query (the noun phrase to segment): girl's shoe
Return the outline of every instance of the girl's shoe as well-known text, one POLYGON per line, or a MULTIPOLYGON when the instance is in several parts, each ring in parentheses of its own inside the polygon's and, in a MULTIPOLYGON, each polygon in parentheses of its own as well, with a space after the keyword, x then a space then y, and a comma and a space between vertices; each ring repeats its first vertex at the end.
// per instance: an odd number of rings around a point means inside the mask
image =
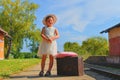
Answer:
POLYGON ((51 76, 51 72, 49 71, 47 71, 45 75, 46 76, 51 76))
POLYGON ((44 74, 44 72, 42 71, 40 71, 39 75, 41 78, 44 74))

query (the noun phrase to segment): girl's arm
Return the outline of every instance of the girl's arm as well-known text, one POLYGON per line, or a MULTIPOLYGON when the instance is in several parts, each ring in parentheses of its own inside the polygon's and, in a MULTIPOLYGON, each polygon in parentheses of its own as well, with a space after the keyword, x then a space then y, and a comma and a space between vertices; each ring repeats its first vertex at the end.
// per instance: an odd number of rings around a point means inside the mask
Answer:
POLYGON ((45 40, 51 43, 52 43, 52 40, 44 34, 45 32, 45 28, 44 26, 41 33, 41 37, 45 40))
POLYGON ((55 36, 54 36, 50 39, 54 40, 58 38, 59 38, 59 33, 57 29, 55 29, 55 36))
POLYGON ((41 33, 41 37, 46 40, 48 40, 48 38, 49 37, 45 36, 44 32, 45 34, 45 27, 43 27, 41 33))

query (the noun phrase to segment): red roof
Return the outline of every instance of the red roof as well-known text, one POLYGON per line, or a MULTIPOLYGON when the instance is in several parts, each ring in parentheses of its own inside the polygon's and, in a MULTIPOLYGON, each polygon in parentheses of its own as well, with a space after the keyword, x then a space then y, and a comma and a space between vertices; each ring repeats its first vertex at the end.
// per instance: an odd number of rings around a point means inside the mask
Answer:
POLYGON ((11 38, 10 34, 9 36, 8 33, 6 31, 1 28, 0 29, 0 33, 1 33, 5 36, 9 38, 11 38))
POLYGON ((118 27, 120 27, 120 23, 117 24, 107 29, 100 32, 100 33, 104 33, 105 32, 106 33, 110 31, 112 29, 118 27))

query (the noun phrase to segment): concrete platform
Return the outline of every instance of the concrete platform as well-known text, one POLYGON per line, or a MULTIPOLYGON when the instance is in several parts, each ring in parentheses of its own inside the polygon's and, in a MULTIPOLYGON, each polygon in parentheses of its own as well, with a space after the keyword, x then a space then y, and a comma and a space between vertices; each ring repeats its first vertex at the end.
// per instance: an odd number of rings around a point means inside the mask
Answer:
MULTIPOLYGON (((19 73, 14 74, 9 77, 11 78, 5 79, 3 80, 96 80, 96 79, 92 77, 85 74, 86 75, 80 76, 57 76, 57 72, 56 69, 57 71, 56 66, 56 60, 54 60, 54 65, 51 73, 53 74, 49 77, 40 77, 38 76, 40 69, 40 64, 38 64, 30 68, 26 69, 26 70, 19 73)), ((45 71, 47 71, 48 65, 49 60, 47 58, 46 64, 45 71)))

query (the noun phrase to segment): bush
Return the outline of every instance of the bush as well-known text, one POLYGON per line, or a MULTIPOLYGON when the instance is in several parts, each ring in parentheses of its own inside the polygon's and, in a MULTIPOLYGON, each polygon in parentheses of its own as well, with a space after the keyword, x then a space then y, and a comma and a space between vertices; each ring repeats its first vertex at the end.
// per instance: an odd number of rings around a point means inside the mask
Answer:
POLYGON ((21 59, 24 58, 38 58, 36 53, 26 52, 22 52, 14 54, 14 58, 16 59, 17 58, 21 59))

